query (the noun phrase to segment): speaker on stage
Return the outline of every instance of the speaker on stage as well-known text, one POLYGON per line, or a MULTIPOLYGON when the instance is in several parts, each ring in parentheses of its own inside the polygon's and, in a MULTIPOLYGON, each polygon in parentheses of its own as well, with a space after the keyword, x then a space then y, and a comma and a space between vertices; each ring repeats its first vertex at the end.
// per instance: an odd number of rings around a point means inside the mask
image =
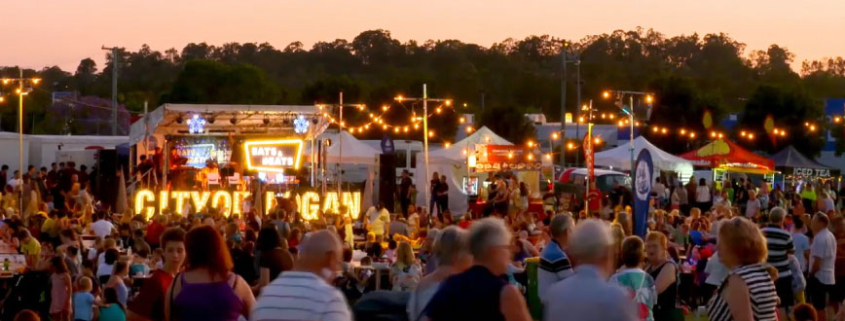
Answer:
POLYGON ((110 150, 102 149, 97 152, 97 164, 96 189, 93 190, 97 199, 101 201, 105 207, 115 209, 119 180, 117 176, 118 166, 118 155, 116 150, 110 150))
POLYGON ((378 200, 384 203, 386 207, 389 211, 392 211, 394 206, 394 201, 396 193, 396 158, 394 154, 380 154, 378 157, 379 164, 378 168, 379 172, 378 182, 379 192, 378 200))

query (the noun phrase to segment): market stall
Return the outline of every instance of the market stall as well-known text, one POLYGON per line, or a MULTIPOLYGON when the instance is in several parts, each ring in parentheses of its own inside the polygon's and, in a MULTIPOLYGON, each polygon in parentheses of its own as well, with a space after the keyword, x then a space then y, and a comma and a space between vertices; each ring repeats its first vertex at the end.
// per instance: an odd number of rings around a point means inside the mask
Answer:
MULTIPOLYGON (((515 146, 486 127, 481 127, 472 134, 448 147, 429 153, 429 165, 431 173, 437 172, 447 176, 449 187, 449 210, 455 215, 460 215, 467 212, 471 200, 478 200, 472 203, 474 207, 484 206, 483 197, 477 197, 486 190, 488 177, 500 171, 509 171, 515 173, 520 182, 525 182, 532 193, 536 194, 539 190, 539 177, 540 169, 536 166, 540 160, 539 154, 525 152, 525 148, 521 146, 515 146), (500 154, 507 158, 509 154, 512 161, 497 161, 495 154, 500 154), (528 154, 532 155, 532 160, 527 160, 528 154)), ((426 182, 420 178, 431 179, 425 175, 425 169, 421 166, 417 166, 414 174, 417 190, 425 188, 426 182)), ((428 200, 423 199, 423 193, 418 193, 416 205, 428 207, 428 200)), ((423 164, 423 154, 418 154, 417 159, 417 164, 423 164)), ((536 208, 541 210, 543 206, 539 205, 536 208)))
POLYGON ((731 141, 722 139, 716 139, 698 149, 680 155, 680 157, 691 161, 694 166, 712 169, 711 180, 717 183, 717 188, 721 188, 721 183, 729 173, 751 174, 760 175, 768 182, 773 182, 775 170, 774 162, 771 160, 744 149, 731 141))
MULTIPOLYGON (((654 172, 652 177, 659 177, 661 172, 673 172, 677 174, 680 181, 685 182, 693 175, 693 164, 687 159, 670 154, 658 148, 651 143, 643 136, 639 136, 634 141, 634 155, 638 155, 644 149, 648 150, 652 155, 654 167, 654 172)), ((594 157, 595 165, 607 167, 612 170, 623 171, 630 171, 631 164, 630 159, 631 152, 628 144, 621 145, 612 149, 596 153, 594 157)))
POLYGON ((792 146, 790 146, 769 157, 774 162, 776 169, 782 172, 784 181, 793 182, 804 180, 831 180, 838 176, 837 170, 832 170, 828 167, 806 157, 792 146))

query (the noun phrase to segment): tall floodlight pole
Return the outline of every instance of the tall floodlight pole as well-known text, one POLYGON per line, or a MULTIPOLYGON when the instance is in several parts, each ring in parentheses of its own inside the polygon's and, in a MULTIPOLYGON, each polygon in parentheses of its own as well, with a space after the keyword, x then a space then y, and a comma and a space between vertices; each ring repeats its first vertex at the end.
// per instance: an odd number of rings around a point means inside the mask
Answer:
MULTIPOLYGON (((424 149, 424 166, 426 175, 423 179, 425 186, 425 190, 423 191, 424 199, 428 200, 431 195, 428 195, 430 188, 428 178, 430 177, 429 166, 429 153, 428 138, 431 134, 428 129, 428 102, 442 102, 448 106, 452 103, 452 99, 429 98, 427 94, 427 84, 423 84, 423 92, 422 98, 409 98, 401 96, 396 97, 395 100, 400 102, 407 101, 421 101, 423 105, 423 129, 424 133, 423 137, 424 149)), ((430 214, 433 209, 429 209, 430 214)))
MULTIPOLYGON (((15 91, 18 96, 18 117, 19 145, 19 173, 23 176, 25 169, 23 158, 24 151, 23 144, 24 107, 23 102, 26 95, 30 92, 32 88, 27 86, 27 84, 36 85, 42 80, 36 77, 30 78, 24 78, 23 73, 23 69, 19 67, 19 78, 3 78, 1 82, 5 85, 14 82, 18 82, 18 87, 15 91)), ((23 212, 22 193, 19 193, 19 204, 21 207, 21 215, 23 212)), ((0 98, 0 102, 4 101, 0 98)))
POLYGON ((115 136, 117 135, 117 85, 119 60, 117 47, 108 47, 102 46, 102 50, 110 50, 112 55, 112 103, 111 101, 112 109, 112 135, 115 136))

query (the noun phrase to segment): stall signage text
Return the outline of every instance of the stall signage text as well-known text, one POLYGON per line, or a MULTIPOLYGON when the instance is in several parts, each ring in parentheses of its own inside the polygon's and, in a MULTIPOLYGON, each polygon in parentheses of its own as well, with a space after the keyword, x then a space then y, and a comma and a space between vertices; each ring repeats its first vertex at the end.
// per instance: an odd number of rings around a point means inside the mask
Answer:
POLYGON ((247 168, 267 172, 284 172, 285 169, 298 169, 300 164, 300 158, 303 146, 303 141, 295 138, 290 140, 260 141, 248 141, 244 143, 244 147, 246 158, 247 168))
POLYGON ((803 168, 797 167, 793 169, 793 175, 797 176, 808 177, 821 177, 825 178, 830 177, 830 169, 803 168))

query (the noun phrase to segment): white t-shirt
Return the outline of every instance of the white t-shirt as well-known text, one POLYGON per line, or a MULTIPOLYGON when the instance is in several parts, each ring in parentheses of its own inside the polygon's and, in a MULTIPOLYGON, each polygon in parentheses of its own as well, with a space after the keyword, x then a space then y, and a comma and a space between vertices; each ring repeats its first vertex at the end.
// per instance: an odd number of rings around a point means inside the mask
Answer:
POLYGON ((751 218, 759 213, 759 211, 761 207, 760 201, 759 199, 756 199, 752 200, 748 200, 746 206, 746 214, 745 212, 746 217, 751 218))
POLYGON ((114 226, 112 223, 105 220, 99 220, 91 224, 91 228, 96 236, 102 238, 100 239, 105 239, 105 237, 109 236, 114 228, 114 226))
POLYGON ((20 179, 11 178, 7 183, 7 185, 11 186, 14 190, 15 189, 22 183, 22 180, 20 179))
POLYGON ((801 233, 792 233, 793 241, 795 249, 795 256, 798 261, 802 271, 806 273, 808 270, 807 260, 806 260, 804 255, 804 251, 810 250, 810 243, 809 239, 805 234, 801 233))
MULTIPOLYGON (((710 188, 707 186, 698 186, 696 189, 696 201, 700 203, 704 203, 709 202, 711 201, 710 188)), ((701 209, 704 210, 706 209, 701 209)))
POLYGON ((813 275, 823 284, 828 285, 835 285, 834 266, 834 262, 836 255, 836 247, 837 243, 833 234, 827 229, 822 229, 814 238, 811 247, 809 267, 812 267, 816 259, 820 258, 820 270, 813 275))
POLYGON ((372 232, 376 235, 385 235, 385 227, 390 221, 390 215, 388 211, 384 208, 380 209, 369 216, 370 222, 370 232, 372 232))

